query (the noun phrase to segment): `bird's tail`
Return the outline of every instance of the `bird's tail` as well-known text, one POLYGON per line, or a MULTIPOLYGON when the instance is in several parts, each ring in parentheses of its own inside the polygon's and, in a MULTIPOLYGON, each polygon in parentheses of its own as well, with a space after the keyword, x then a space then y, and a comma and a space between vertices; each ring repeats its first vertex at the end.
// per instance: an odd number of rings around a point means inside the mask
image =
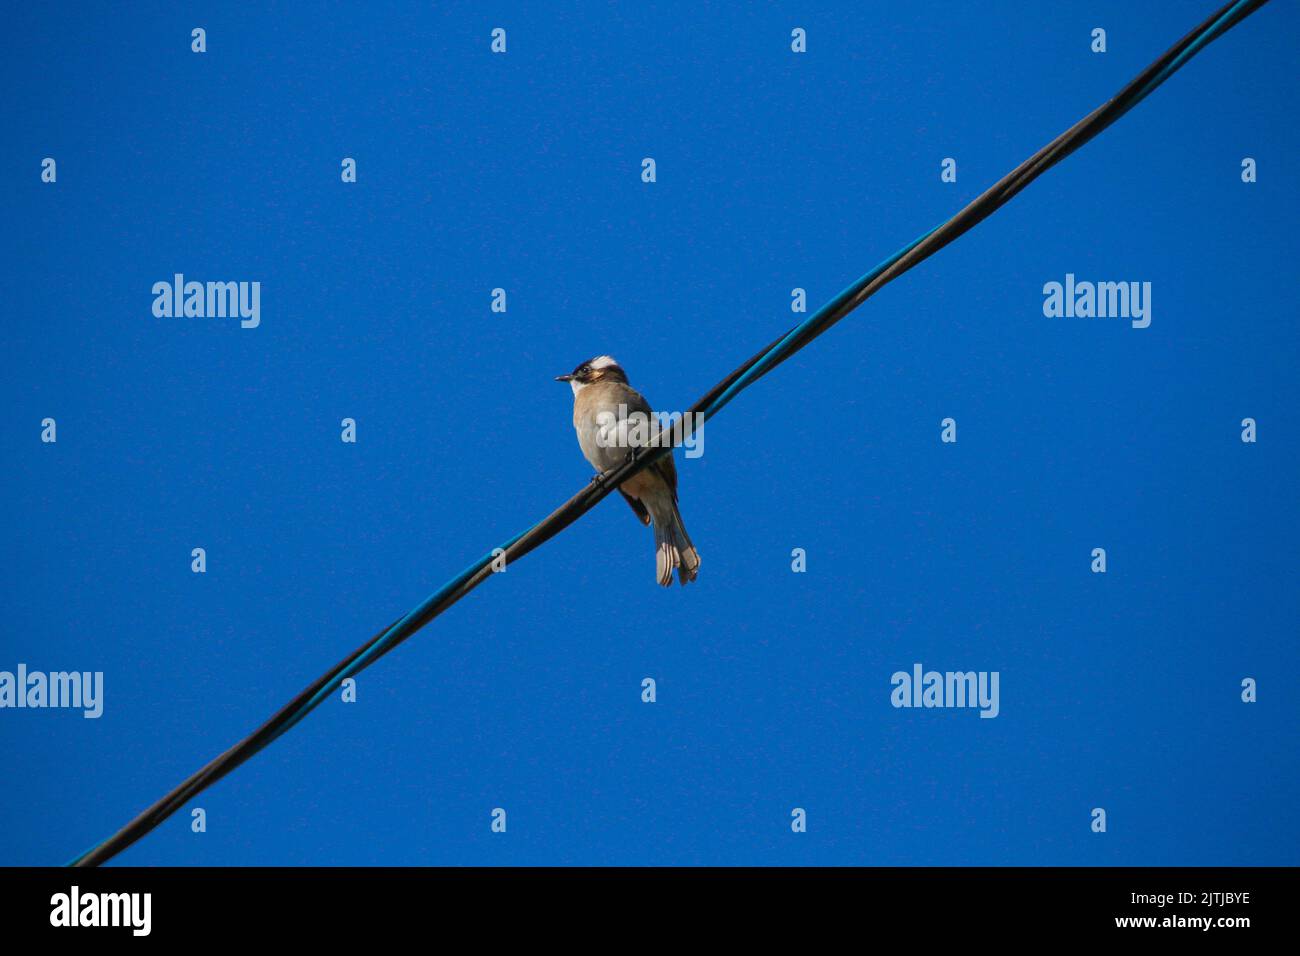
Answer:
POLYGON ((653 513, 656 550, 656 572, 658 583, 664 586, 670 586, 676 568, 679 583, 684 585, 696 578, 701 562, 700 557, 686 531, 676 503, 670 500, 664 503, 666 507, 655 508, 653 513))

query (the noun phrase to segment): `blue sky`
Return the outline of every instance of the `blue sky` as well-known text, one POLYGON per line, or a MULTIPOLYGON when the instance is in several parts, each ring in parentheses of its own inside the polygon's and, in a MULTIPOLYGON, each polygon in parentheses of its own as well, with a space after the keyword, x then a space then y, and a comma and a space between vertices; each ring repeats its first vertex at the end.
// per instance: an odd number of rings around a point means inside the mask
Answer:
MULTIPOLYGON (((481 553, 534 523, 588 481, 558 375, 593 354, 612 352, 658 409, 680 409, 793 322, 791 289, 806 288, 811 309, 966 202, 1118 89, 1210 11, 1209 4, 916 4, 586 7, 562 12, 528 4, 227 7, 17 8, 5 11, 3 193, 8 332, 1 383, 6 504, 0 669, 103 671, 105 713, 0 709, 0 864, 60 863, 102 839, 481 553), (261 282, 261 323, 153 316, 151 286, 179 272, 196 280, 261 282), (357 159, 358 182, 340 182, 341 158, 357 159), (191 28, 207 29, 207 53, 190 52, 191 28), (792 28, 807 29, 808 53, 790 52, 792 28), (496 26, 508 30, 505 56, 488 50, 496 26), (42 158, 57 159, 57 183, 40 182, 42 158), (358 442, 339 441, 342 418, 357 420, 358 442), (206 548, 207 573, 190 572, 192 548, 206 548), (1088 49, 1096 26, 1107 29, 1107 53, 1088 49), (57 420, 57 443, 40 442, 43 418, 57 420), (656 159, 657 183, 640 181, 642 158, 656 159), (940 182, 943 158, 957 159, 957 182, 940 182), (495 287, 507 289, 508 311, 489 310, 495 287)), ((359 678, 357 703, 334 700, 117 859, 129 864, 1297 864, 1297 419, 1295 279, 1295 5, 1271 4, 1211 46, 1137 109, 974 231, 886 289, 710 422, 702 459, 680 461, 682 514, 704 562, 692 588, 655 587, 651 536, 616 499, 486 585, 359 678), (891 707, 891 674, 919 662, 927 669, 999 672, 1001 713, 891 707), (1043 316, 1044 282, 1150 281, 1152 323, 1043 316), (1242 158, 1258 160, 1258 183, 1241 182, 1242 158), (494 807, 508 811, 507 833, 489 832, 494 807), (1244 677, 1258 680, 1258 703, 1240 701, 1244 677), (190 832, 191 808, 207 811, 207 833, 190 832), (1257 419, 1258 442, 1240 441, 1242 418, 1257 419), (939 441, 943 418, 957 420, 958 442, 939 441), (807 573, 791 573, 791 549, 806 549, 807 573), (807 833, 791 833, 793 807, 807 810, 807 833), (1107 549, 1107 573, 1089 571, 1095 547, 1107 549), (641 703, 642 678, 657 680, 657 702, 641 703), (1090 831, 1094 807, 1107 810, 1107 833, 1090 831)))

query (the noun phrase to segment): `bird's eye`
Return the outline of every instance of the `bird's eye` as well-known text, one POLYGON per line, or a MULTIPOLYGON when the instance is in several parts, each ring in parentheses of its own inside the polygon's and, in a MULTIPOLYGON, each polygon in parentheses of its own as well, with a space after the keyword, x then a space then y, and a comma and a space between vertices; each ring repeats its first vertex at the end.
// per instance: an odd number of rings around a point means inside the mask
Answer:
POLYGON ((591 368, 589 365, 585 365, 579 370, 579 374, 585 374, 591 372, 591 368))

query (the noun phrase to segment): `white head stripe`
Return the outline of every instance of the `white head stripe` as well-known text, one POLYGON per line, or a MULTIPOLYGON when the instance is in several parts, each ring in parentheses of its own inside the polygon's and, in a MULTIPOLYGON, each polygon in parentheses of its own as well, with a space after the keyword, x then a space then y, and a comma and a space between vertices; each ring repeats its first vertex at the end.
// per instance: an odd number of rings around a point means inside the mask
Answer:
POLYGON ((618 365, 617 361, 610 355, 602 355, 592 360, 589 364, 593 370, 606 368, 618 365))

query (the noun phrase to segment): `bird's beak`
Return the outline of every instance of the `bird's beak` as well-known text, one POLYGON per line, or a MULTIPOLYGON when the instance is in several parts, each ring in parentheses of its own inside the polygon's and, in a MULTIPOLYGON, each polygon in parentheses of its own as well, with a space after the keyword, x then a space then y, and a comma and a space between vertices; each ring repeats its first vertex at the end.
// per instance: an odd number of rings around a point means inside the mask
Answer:
POLYGON ((573 378, 573 374, 566 374, 564 375, 558 376, 554 379, 558 382, 570 382, 573 378))

